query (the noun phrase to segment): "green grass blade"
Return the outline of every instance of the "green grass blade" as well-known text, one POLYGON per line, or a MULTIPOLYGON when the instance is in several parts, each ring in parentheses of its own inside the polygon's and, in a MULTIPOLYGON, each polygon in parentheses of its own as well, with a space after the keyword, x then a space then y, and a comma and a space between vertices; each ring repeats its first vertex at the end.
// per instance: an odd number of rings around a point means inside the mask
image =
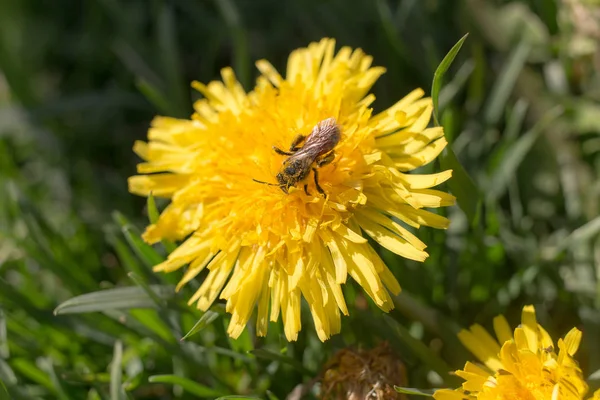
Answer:
MULTIPOLYGON (((152 194, 150 193, 147 199, 147 206, 149 221, 152 224, 156 224, 159 218, 160 214, 156 205, 156 202, 152 194)), ((176 248, 176 244, 168 240, 162 240, 161 242, 167 251, 169 253, 173 252, 176 248)))
POLYGON ((42 370, 47 373, 53 385, 55 394, 58 400, 69 400, 70 397, 67 395, 61 383, 56 374, 53 363, 51 358, 45 358, 40 361, 39 365, 42 370))
POLYGON ((207 310, 202 316, 194 325, 190 330, 185 336, 181 338, 182 341, 200 331, 213 322, 221 315, 215 311, 207 310))
POLYGON ((562 106, 558 106, 548 111, 544 116, 531 130, 527 132, 521 137, 506 151, 506 155, 497 168, 489 181, 490 183, 486 192, 488 200, 494 201, 504 194, 509 183, 514 177, 520 164, 525 158, 534 145, 537 140, 547 127, 563 114, 564 110, 562 106))
MULTIPOLYGON (((457 198, 458 205, 465 213, 472 224, 475 224, 478 218, 478 213, 480 201, 479 191, 475 184, 457 158, 453 151, 451 142, 449 144, 439 158, 442 169, 449 169, 453 170, 453 176, 448 183, 451 191, 457 198)), ((467 33, 456 43, 446 55, 435 71, 432 86, 432 98, 434 110, 433 114, 435 126, 439 126, 439 96, 444 76, 454 60, 468 36, 467 33)))
POLYGON ((54 394, 56 394, 56 392, 52 381, 45 372, 41 370, 31 361, 27 359, 23 358, 19 358, 11 360, 11 364, 15 372, 19 372, 26 377, 32 381, 44 387, 48 390, 54 394))
POLYGON ((452 178, 448 181, 448 185, 453 195, 456 196, 458 205, 465 214, 472 225, 476 225, 479 218, 481 204, 480 191, 457 158, 454 152, 449 144, 440 155, 439 159, 441 168, 444 170, 452 169, 452 178))
POLYGON ((0 380, 0 400, 9 400, 9 394, 7 388, 1 378, 0 380))
POLYGON ((153 375, 148 378, 148 381, 152 383, 165 383, 173 385, 177 385, 183 388, 183 390, 193 395, 204 398, 215 398, 213 397, 223 396, 223 391, 219 391, 181 376, 171 375, 153 375))
POLYGON ((157 295, 147 282, 145 282, 143 278, 136 274, 132 272, 127 274, 136 285, 143 289, 146 294, 150 297, 159 308, 164 308, 166 305, 166 301, 162 298, 157 295))
POLYGON ((109 229, 106 235, 107 240, 112 246, 122 266, 125 270, 139 275, 140 276, 144 276, 148 271, 132 253, 130 248, 122 239, 118 233, 109 229))
POLYGON ((149 221, 152 224, 156 224, 159 218, 159 213, 158 209, 156 205, 156 202, 152 194, 153 193, 150 193, 147 198, 147 209, 149 221))
MULTIPOLYGON (((60 304, 54 311, 55 315, 63 314, 95 312, 116 309, 156 308, 156 303, 148 294, 145 290, 139 287, 124 287, 104 290, 81 295, 70 299, 60 304)), ((171 286, 155 285, 150 285, 150 288, 156 293, 158 297, 164 300, 171 298, 174 294, 174 290, 171 286)))
POLYGON ((163 69, 166 76, 166 83, 171 105, 171 116, 184 118, 189 115, 189 101, 186 94, 186 87, 182 73, 181 58, 179 53, 177 40, 175 16, 171 4, 165 2, 158 12, 157 24, 158 44, 158 48, 160 52, 160 59, 163 65, 163 69))
POLYGON ((0 359, 7 359, 10 357, 10 353, 8 345, 7 325, 6 316, 2 308, 0 308, 0 359))
POLYGON ((117 341, 114 347, 113 358, 111 362, 110 371, 110 400, 126 400, 126 396, 122 386, 122 362, 123 350, 121 341, 117 341))
POLYGON ((234 69, 237 77, 242 86, 247 88, 250 83, 250 59, 247 40, 247 34, 243 26, 241 14, 234 1, 230 0, 214 0, 218 8, 224 21, 229 29, 233 44, 234 69))
POLYGON ((419 396, 432 397, 436 389, 424 389, 408 388, 404 387, 394 386, 394 389, 399 393, 407 394, 412 395, 419 396))
POLYGON ((484 118, 486 123, 493 126, 499 122, 508 100, 516 83, 518 77, 526 62, 531 50, 531 45, 523 39, 511 53, 507 61, 495 82, 488 100, 484 118))
POLYGON ((113 215, 114 220, 118 223, 131 247, 141 260, 150 268, 151 268, 160 263, 164 260, 153 247, 144 242, 141 238, 140 234, 128 220, 120 212, 115 212, 113 215))
POLYGON ((454 78, 440 90, 438 98, 438 109, 444 109, 466 86, 475 68, 475 63, 471 60, 467 60, 458 70, 454 78))
POLYGON ((136 85, 138 89, 150 103, 152 103, 160 113, 167 115, 171 115, 173 110, 168 100, 159 88, 150 83, 149 81, 143 78, 138 78, 136 81, 136 85))
POLYGON ((439 125, 439 121, 438 117, 439 111, 438 105, 439 101, 439 95, 441 88, 444 75, 447 71, 451 65, 462 46, 464 42, 468 36, 468 32, 456 43, 446 55, 435 71, 433 80, 432 84, 432 88, 431 92, 434 110, 434 120, 436 125, 439 125))

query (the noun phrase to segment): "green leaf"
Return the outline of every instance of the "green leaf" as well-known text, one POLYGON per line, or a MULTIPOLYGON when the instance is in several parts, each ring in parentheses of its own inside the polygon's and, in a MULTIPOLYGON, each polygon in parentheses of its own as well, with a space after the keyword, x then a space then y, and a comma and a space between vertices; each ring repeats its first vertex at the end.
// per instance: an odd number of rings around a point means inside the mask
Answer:
POLYGON ((47 389, 53 393, 56 393, 54 386, 50 378, 46 373, 41 370, 31 361, 27 359, 21 358, 17 358, 10 361, 12 366, 15 371, 20 373, 25 376, 32 381, 37 383, 43 386, 47 389))
MULTIPOLYGON (((453 172, 453 177, 449 180, 448 185, 452 193, 456 196, 459 207, 463 210, 472 224, 476 223, 478 218, 480 205, 480 199, 479 190, 458 160, 452 148, 452 143, 450 142, 439 158, 442 169, 451 169, 453 172)), ((439 94, 441 89, 443 77, 451 65, 469 34, 466 34, 456 43, 446 55, 435 71, 432 86, 432 99, 434 110, 434 124, 439 127, 439 94)))
POLYGON ((150 297, 159 308, 162 308, 166 306, 166 301, 162 298, 157 295, 147 282, 145 282, 143 278, 136 274, 132 272, 127 274, 139 287, 143 289, 146 294, 150 297))
POLYGON ((404 387, 394 386, 395 390, 400 393, 413 395, 431 397, 433 396, 433 393, 438 389, 424 389, 408 388, 404 387))
POLYGON ((8 344, 7 333, 7 328, 6 317, 4 312, 2 308, 0 308, 0 358, 4 359, 8 359, 10 357, 10 353, 8 344))
POLYGON ((170 105, 168 101, 160 89, 150 83, 150 82, 143 78, 138 78, 135 83, 139 91, 143 94, 146 99, 154 105, 159 112, 166 115, 170 115, 172 110, 170 105))
POLYGON ((157 46, 161 56, 169 100, 171 110, 170 115, 174 117, 187 117, 189 113, 189 100, 187 95, 185 81, 182 72, 181 62, 182 58, 178 50, 177 35, 177 26, 173 10, 173 6, 169 3, 165 2, 159 10, 156 23, 157 31, 157 46))
POLYGON ((156 250, 142 240, 140 234, 130 222, 119 212, 114 212, 113 215, 114 220, 118 223, 131 247, 144 263, 150 268, 160 263, 164 260, 156 251, 156 250))
POLYGON ((209 325, 221 315, 219 313, 209 310, 202 315, 202 316, 195 324, 185 336, 181 338, 182 341, 205 328, 205 327, 209 325))
POLYGON ((209 387, 193 381, 187 378, 179 376, 173 375, 156 375, 148 377, 148 381, 152 383, 164 383, 181 386, 185 391, 196 396, 201 397, 211 397, 222 396, 224 392, 217 390, 213 389, 209 387))
POLYGON ((242 24, 242 19, 240 11, 235 1, 229 0, 215 0, 216 5, 230 32, 233 44, 233 63, 239 82, 246 87, 250 84, 250 78, 251 74, 249 50, 247 38, 248 36, 242 24))
MULTIPOLYGON (((151 192, 147 198, 147 207, 149 220, 151 224, 156 224, 159 218, 160 213, 159 212, 154 198, 151 192)), ((173 252, 177 246, 172 242, 168 240, 164 239, 161 242, 167 251, 169 253, 173 252)))
POLYGON ((489 181, 490 182, 486 192, 488 200, 494 201, 504 194, 509 182, 514 178, 519 166, 531 149, 541 134, 547 127, 563 114, 564 110, 561 105, 556 107, 548 111, 544 116, 533 128, 518 139, 505 153, 506 155, 497 168, 489 181))
POLYGON ((153 193, 150 193, 147 198, 147 206, 149 221, 152 224, 156 224, 159 218, 159 212, 154 198, 152 194, 153 193))
POLYGON ((272 391, 267 390, 266 393, 267 396, 269 400, 279 400, 279 399, 276 395, 271 392, 272 391))
POLYGON ((434 110, 433 114, 436 126, 439 126, 439 122, 438 115, 439 112, 438 107, 439 97, 439 93, 441 89, 442 81, 444 75, 448 70, 469 34, 467 33, 453 46, 443 59, 435 71, 433 80, 432 85, 432 91, 431 91, 434 110))
POLYGON ((295 368, 299 371, 308 376, 313 376, 315 375, 313 371, 311 371, 305 367, 297 360, 285 355, 275 353, 271 351, 263 349, 256 349, 249 352, 259 358, 261 358, 276 361, 290 365, 295 368))
POLYGON ((110 400, 125 400, 126 396, 122 386, 122 362, 123 350, 121 341, 117 341, 114 347, 113 358, 111 362, 110 371, 110 400))
POLYGON ((521 71, 524 67, 531 49, 531 45, 526 40, 522 40, 512 52, 502 70, 496 79, 489 98, 485 112, 485 120, 489 125, 493 125, 497 124, 501 117, 507 102, 512 92, 521 71))
POLYGON ((2 380, 0 378, 0 400, 9 400, 9 394, 7 389, 2 380))
POLYGON ((479 218, 481 204, 480 191, 457 158, 454 152, 449 144, 440 155, 439 159, 441 168, 445 170, 452 169, 452 178, 448 181, 448 185, 453 195, 456 196, 458 205, 465 214, 472 225, 476 225, 479 218))
POLYGON ((50 378, 52 382, 57 399, 62 400, 69 400, 69 397, 64 390, 61 384, 61 380, 57 377, 56 372, 54 368, 53 363, 51 358, 48 357, 41 360, 38 364, 43 371, 47 373, 50 378))
POLYGON ((133 254, 131 249, 124 241, 117 232, 112 232, 112 230, 108 230, 106 234, 107 240, 112 246, 115 251, 118 258, 121 264, 126 271, 132 272, 142 276, 148 271, 133 254))
MULTIPOLYGON (((156 308, 156 303, 148 294, 145 290, 139 287, 124 287, 104 290, 85 294, 70 299, 60 304, 54 311, 55 315, 63 314, 96 312, 113 309, 152 308, 156 308)), ((153 285, 148 286, 162 299, 170 299, 174 294, 174 290, 173 286, 153 285)))

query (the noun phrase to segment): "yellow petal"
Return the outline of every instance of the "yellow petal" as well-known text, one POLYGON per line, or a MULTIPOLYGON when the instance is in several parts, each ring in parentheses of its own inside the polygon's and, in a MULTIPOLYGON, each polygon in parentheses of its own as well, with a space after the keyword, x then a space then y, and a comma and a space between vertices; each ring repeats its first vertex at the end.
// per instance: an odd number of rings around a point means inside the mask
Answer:
POLYGON ((370 236, 381 245, 394 253, 413 260, 419 261, 423 261, 428 257, 427 253, 416 248, 405 239, 395 235, 389 231, 366 218, 356 215, 356 218, 362 229, 370 236))

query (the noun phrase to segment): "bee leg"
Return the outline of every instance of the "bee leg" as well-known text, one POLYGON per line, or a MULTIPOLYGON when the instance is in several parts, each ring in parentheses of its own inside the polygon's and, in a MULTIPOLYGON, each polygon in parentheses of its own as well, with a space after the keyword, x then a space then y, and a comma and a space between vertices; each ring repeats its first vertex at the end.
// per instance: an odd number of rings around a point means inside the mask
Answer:
POLYGON ((295 153, 287 152, 285 151, 280 149, 277 147, 273 146, 273 150, 277 153, 281 155, 290 156, 291 156, 295 153))
POLYGON ((305 140, 306 136, 300 134, 294 139, 290 147, 290 152, 295 152, 299 150, 300 150, 299 144, 303 142, 305 140))
POLYGON ((304 186, 304 191, 307 196, 310 196, 310 193, 308 191, 308 186, 306 183, 304 186))
POLYGON ((335 158, 335 154, 334 151, 332 151, 330 152, 325 154, 323 157, 316 161, 316 164, 319 168, 326 165, 331 163, 335 158))
POLYGON ((325 195, 325 191, 323 189, 319 184, 318 179, 318 172, 316 168, 313 168, 314 180, 315 185, 317 190, 321 195, 325 195))

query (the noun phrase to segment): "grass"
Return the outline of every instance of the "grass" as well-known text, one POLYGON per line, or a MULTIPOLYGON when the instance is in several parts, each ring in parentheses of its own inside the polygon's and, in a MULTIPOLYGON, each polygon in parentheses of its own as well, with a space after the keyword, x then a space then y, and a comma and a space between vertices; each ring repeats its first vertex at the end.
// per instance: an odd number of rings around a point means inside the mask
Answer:
MULTIPOLYGON (((237 395, 252 398, 284 399, 298 384, 312 380, 335 351, 346 346, 371 346, 388 339, 407 367, 410 387, 428 388, 457 382, 441 372, 461 367, 469 356, 453 336, 458 328, 478 322, 488 327, 493 316, 503 312, 514 325, 523 304, 535 304, 541 321, 556 339, 575 325, 585 332, 578 358, 592 388, 600 386, 600 312, 600 184, 600 46, 564 2, 549 0, 509 1, 474 0, 444 1, 329 0, 255 1, 143 1, 35 2, 31 0, 6 0, 0 6, 0 399, 192 399, 237 395), (430 258, 423 264, 407 261, 381 250, 405 290, 396 300, 396 311, 382 319, 381 313, 353 309, 343 323, 342 333, 324 344, 317 340, 307 319, 296 344, 282 340, 281 325, 271 324, 267 338, 257 338, 251 327, 237 340, 228 339, 224 331, 229 318, 221 305, 204 314, 184 305, 189 292, 173 293, 176 277, 152 274, 151 267, 165 256, 169 243, 153 248, 142 243, 138 236, 155 205, 127 193, 126 178, 135 172, 134 140, 144 138, 150 119, 157 114, 186 117, 196 96, 188 82, 216 80, 220 68, 231 64, 247 89, 257 75, 253 62, 265 57, 281 70, 290 51, 325 36, 335 37, 339 44, 362 48, 388 71, 375 86, 376 109, 382 109, 416 86, 431 92, 433 75, 446 54, 465 33, 469 36, 444 75, 432 85, 440 106, 436 114, 452 146, 439 162, 456 170, 451 190, 459 197, 459 206, 448 210, 452 225, 447 232, 423 229, 419 234, 429 244, 430 258)), ((348 304, 361 293, 349 285, 348 304)))

